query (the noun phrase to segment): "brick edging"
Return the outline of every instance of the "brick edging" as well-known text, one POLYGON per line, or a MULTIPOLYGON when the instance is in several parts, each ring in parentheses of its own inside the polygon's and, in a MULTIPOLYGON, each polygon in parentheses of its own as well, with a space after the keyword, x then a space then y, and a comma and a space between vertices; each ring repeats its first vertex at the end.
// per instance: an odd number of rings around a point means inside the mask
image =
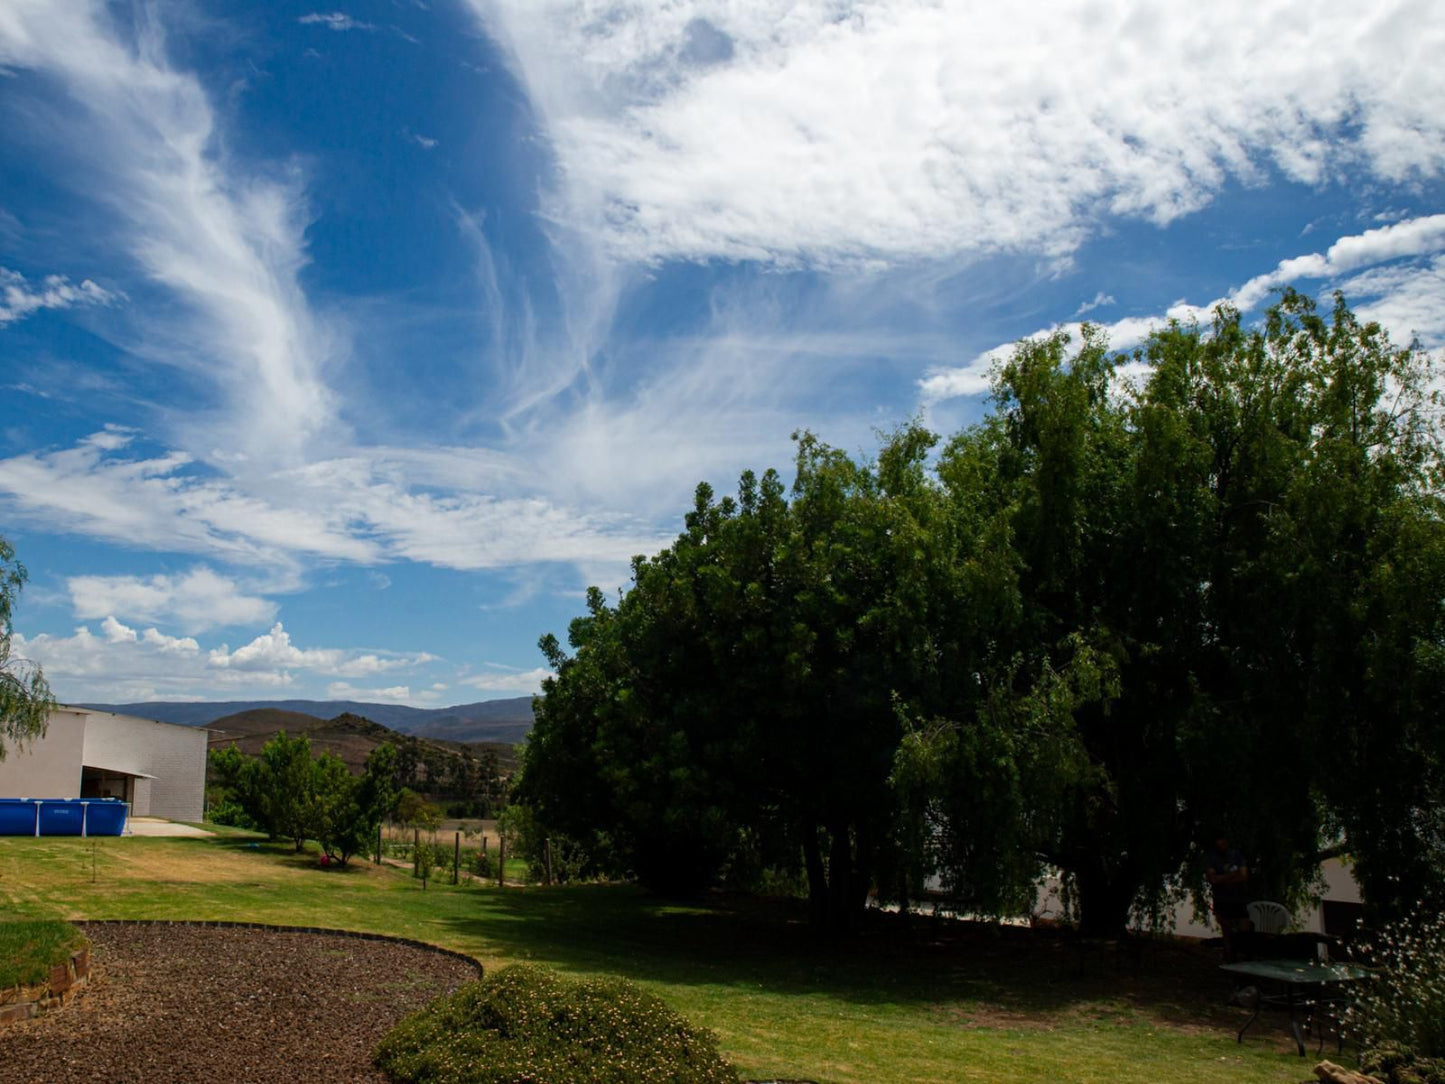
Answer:
POLYGON ((362 940, 391 942, 459 960, 475 969, 478 978, 482 977, 484 970, 480 962, 467 954, 415 939, 368 932, 316 927, 219 920, 119 919, 74 919, 72 924, 84 930, 92 926, 158 926, 252 930, 319 935, 362 940))
POLYGON ((67 1004, 82 992, 88 983, 90 971, 89 941, 85 945, 73 951, 67 961, 50 968, 49 976, 40 983, 26 985, 22 984, 0 991, 0 1028, 32 1018, 67 1004))

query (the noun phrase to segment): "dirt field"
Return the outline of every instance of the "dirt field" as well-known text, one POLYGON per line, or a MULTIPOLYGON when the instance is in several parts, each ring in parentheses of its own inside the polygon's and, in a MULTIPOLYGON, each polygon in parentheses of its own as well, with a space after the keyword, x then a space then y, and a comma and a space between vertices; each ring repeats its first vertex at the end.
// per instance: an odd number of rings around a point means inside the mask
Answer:
POLYGON ((148 1084, 275 1081, 340 1082, 386 1081, 370 1062, 371 1050, 386 1030, 408 1012, 476 977, 476 969, 459 959, 392 942, 273 931, 159 926, 90 926, 94 972, 91 986, 79 1000, 58 1012, 0 1031, 0 1082, 7 1084, 65 1084, 84 1081, 135 1082, 148 1084))

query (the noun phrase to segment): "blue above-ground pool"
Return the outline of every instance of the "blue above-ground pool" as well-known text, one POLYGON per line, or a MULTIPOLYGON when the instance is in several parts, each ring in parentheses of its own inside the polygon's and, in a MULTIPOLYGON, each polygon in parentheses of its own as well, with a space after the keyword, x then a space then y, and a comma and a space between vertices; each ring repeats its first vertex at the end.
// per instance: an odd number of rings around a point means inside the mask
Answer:
POLYGON ((114 798, 59 799, 0 798, 0 835, 87 836, 117 836, 123 833, 128 811, 127 803, 114 798))

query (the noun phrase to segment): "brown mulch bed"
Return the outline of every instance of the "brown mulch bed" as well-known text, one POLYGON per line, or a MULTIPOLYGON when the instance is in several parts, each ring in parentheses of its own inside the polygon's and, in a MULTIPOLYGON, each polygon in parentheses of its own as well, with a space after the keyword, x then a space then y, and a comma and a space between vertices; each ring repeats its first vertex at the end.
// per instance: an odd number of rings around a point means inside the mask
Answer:
POLYGON ((171 926, 92 926, 86 931, 92 946, 92 985, 77 1001, 57 1012, 0 1031, 0 1084, 62 1084, 73 1081, 140 1082, 359 1082, 387 1080, 371 1063, 371 1050, 387 1030, 405 1014, 477 977, 476 969, 460 959, 398 943, 279 931, 171 926))

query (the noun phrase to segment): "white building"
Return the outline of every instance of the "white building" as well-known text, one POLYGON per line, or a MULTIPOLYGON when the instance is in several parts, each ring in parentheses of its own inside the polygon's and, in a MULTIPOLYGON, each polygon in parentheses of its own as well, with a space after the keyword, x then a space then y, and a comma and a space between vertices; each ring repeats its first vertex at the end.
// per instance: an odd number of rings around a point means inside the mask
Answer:
POLYGON ((197 822, 203 818, 208 732, 203 728, 165 723, 102 711, 61 706, 50 717, 45 737, 27 745, 23 750, 7 745, 5 759, 0 761, 0 797, 48 798, 113 797, 130 802, 133 816, 150 816, 197 822))

